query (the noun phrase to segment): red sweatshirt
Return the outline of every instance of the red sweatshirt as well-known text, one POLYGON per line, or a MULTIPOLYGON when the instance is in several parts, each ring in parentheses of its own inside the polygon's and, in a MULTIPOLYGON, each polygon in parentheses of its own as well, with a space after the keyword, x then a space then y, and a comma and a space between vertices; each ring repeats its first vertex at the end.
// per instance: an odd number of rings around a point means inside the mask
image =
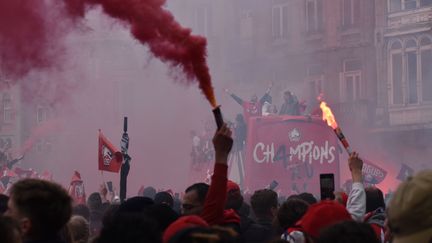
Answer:
POLYGON ((227 172, 228 166, 223 164, 215 163, 214 172, 210 186, 205 200, 203 212, 201 213, 201 217, 210 225, 220 225, 222 224, 240 222, 240 218, 232 209, 228 210, 225 210, 225 206, 227 195, 227 172))

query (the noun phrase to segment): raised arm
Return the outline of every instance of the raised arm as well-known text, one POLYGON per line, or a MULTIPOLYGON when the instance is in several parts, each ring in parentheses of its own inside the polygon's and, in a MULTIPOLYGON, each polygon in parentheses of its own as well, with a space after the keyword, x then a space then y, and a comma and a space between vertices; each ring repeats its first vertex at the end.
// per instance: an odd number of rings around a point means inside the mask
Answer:
POLYGON ((234 99, 238 104, 243 105, 243 103, 244 101, 238 96, 233 93, 229 92, 229 90, 227 89, 223 90, 234 99))
POLYGON ((352 188, 348 198, 347 205, 347 210, 351 215, 354 220, 359 222, 363 221, 363 218, 365 214, 366 208, 366 195, 363 184, 363 178, 362 173, 363 161, 358 157, 358 153, 355 152, 350 155, 349 161, 349 167, 351 172, 353 184, 352 182, 352 188))
POLYGON ((217 131, 213 139, 213 142, 215 150, 215 160, 214 171, 208 193, 205 200, 204 207, 201 217, 210 225, 222 224, 223 220, 224 210, 226 200, 227 182, 228 156, 233 144, 233 141, 231 137, 232 132, 225 123, 222 128, 217 131))

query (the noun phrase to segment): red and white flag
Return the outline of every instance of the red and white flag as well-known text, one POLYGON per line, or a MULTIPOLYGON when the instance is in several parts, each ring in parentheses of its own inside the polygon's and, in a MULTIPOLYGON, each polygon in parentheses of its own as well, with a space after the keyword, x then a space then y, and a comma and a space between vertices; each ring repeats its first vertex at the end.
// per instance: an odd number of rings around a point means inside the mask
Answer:
POLYGON ((86 196, 84 188, 84 184, 80 174, 78 171, 74 171, 74 173, 71 180, 69 188, 69 194, 73 199, 76 204, 85 204, 86 202, 86 196))
POLYGON ((98 164, 99 170, 108 171, 118 173, 121 167, 123 159, 122 153, 104 136, 100 130, 99 131, 99 135, 98 158, 98 164))

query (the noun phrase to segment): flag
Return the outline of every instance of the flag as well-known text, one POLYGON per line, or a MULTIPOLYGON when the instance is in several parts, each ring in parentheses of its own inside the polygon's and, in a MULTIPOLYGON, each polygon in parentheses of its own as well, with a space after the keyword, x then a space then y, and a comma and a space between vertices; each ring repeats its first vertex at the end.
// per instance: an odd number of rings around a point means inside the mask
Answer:
POLYGON ((122 153, 116 148, 114 146, 102 133, 103 132, 99 131, 99 137, 98 158, 98 162, 99 170, 101 170, 113 172, 118 173, 122 164, 123 158, 122 153))
POLYGON ((404 181, 408 179, 408 177, 412 176, 414 173, 414 169, 413 169, 407 165, 403 163, 402 162, 401 168, 397 177, 395 178, 401 181, 404 181))
POLYGON ((366 183, 375 185, 381 183, 385 178, 387 174, 387 171, 375 164, 370 161, 363 159, 363 166, 362 170, 365 184, 366 183))
POLYGON ((80 174, 78 171, 74 171, 74 173, 71 180, 69 188, 69 194, 73 199, 76 204, 85 204, 86 202, 86 196, 84 188, 84 184, 80 174))

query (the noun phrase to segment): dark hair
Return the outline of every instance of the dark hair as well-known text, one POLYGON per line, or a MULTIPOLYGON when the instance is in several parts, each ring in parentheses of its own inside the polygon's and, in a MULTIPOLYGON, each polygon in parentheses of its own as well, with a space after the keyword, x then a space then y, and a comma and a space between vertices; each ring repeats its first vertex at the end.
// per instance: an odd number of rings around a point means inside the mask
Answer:
POLYGON ((196 183, 188 187, 185 191, 185 193, 187 193, 191 191, 196 191, 198 196, 198 200, 203 204, 204 204, 205 199, 207 195, 209 187, 209 185, 205 183, 196 183))
POLYGON ((325 243, 329 242, 336 243, 347 243, 345 242, 354 243, 361 243, 365 242, 372 243, 378 243, 380 242, 372 228, 369 224, 352 221, 345 221, 333 225, 323 230, 320 234, 319 238, 317 242, 320 243, 325 243))
POLYGON ((59 185, 55 183, 37 179, 25 179, 15 183, 11 189, 11 199, 17 209, 18 212, 30 219, 32 227, 28 235, 32 239, 38 239, 49 235, 56 234, 65 226, 71 216, 72 210, 72 201, 66 190, 59 185))
POLYGON ((368 187, 365 189, 366 195, 366 212, 370 212, 374 211, 379 208, 385 209, 385 204, 383 194, 381 190, 375 187, 368 187))
POLYGON ((107 243, 130 242, 145 242, 152 243, 161 242, 161 233, 158 229, 158 225, 155 221, 150 218, 146 217, 141 213, 121 213, 116 216, 111 224, 104 226, 97 241, 99 243, 107 243))
POLYGON ((1 194, 0 195, 0 215, 6 212, 8 207, 7 205, 9 198, 7 195, 1 194))
POLYGON ((251 198, 251 203, 252 209, 256 216, 259 217, 267 216, 271 214, 271 208, 276 208, 278 205, 278 198, 277 194, 273 190, 267 189, 261 189, 263 190, 259 190, 255 191, 251 198))
POLYGON ((143 195, 141 196, 146 197, 147 197, 153 200, 156 194, 156 190, 155 188, 150 186, 151 187, 146 187, 143 191, 143 195))
POLYGON ((278 211, 277 218, 279 222, 279 224, 284 230, 290 227, 294 226, 294 225, 306 212, 309 206, 309 204, 303 200, 294 198, 286 201, 282 204, 278 211))
POLYGON ((90 211, 101 210, 102 210, 102 199, 99 193, 97 192, 91 193, 87 200, 87 204, 90 210, 90 211))
POLYGON ((232 229, 226 227, 212 226, 214 227, 207 228, 201 227, 197 227, 187 228, 176 233, 168 242, 171 243, 188 243, 192 242, 197 243, 235 243, 239 242, 237 233, 232 229))
POLYGON ((17 222, 11 218, 9 217, 4 216, 0 216, 0 242, 11 243, 17 242, 17 238, 18 240, 20 236, 20 228, 17 222))
POLYGON ((87 205, 83 204, 79 204, 75 206, 74 206, 72 210, 72 215, 78 215, 84 217, 88 222, 90 219, 90 211, 87 205))
POLYGON ((300 194, 298 194, 298 196, 299 198, 307 202, 308 203, 310 204, 308 205, 312 205, 316 203, 317 203, 317 199, 310 193, 304 192, 300 194))
POLYGON ((172 196, 168 192, 162 191, 157 193, 154 198, 154 203, 157 204, 165 204, 172 208, 174 204, 174 200, 172 196))

